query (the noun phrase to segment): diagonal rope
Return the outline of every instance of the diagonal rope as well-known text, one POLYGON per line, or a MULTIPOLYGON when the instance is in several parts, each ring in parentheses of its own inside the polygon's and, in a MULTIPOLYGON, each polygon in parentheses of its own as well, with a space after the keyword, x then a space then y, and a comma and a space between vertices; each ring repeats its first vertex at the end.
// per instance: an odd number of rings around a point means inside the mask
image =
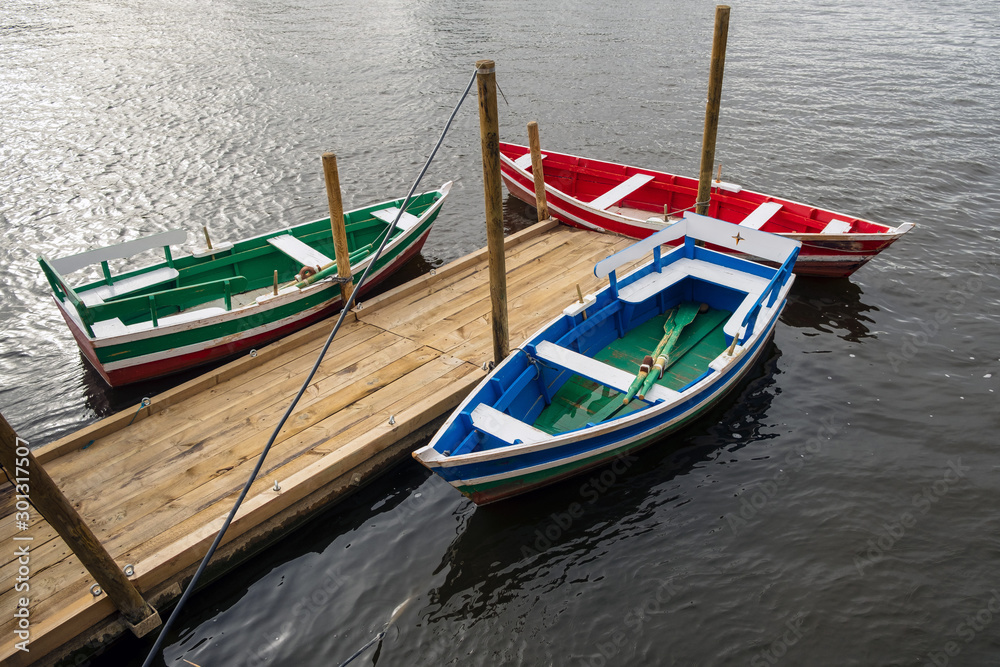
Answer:
POLYGON ((448 120, 435 146, 409 191, 385 237, 363 273, 343 308, 333 329, 328 337, 313 366, 295 397, 277 425, 259 457, 255 467, 215 539, 162 629, 142 666, 149 667, 152 663, 154 657, 161 649, 164 640, 211 558, 214 554, 263 465, 265 459, 278 434, 288 419, 314 377, 325 355, 342 325, 348 312, 353 305, 357 294, 382 253, 421 180, 432 162, 461 106, 476 80, 477 69, 448 120))

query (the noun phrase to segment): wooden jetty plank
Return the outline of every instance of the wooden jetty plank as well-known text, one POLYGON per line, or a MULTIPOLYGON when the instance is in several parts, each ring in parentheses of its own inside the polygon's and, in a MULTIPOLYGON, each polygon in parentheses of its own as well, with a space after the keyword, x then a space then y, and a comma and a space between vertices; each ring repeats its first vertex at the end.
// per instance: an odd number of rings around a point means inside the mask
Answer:
MULTIPOLYGON (((315 360, 302 358, 302 366, 295 363, 275 369, 271 374, 244 383, 235 381, 218 385, 206 393, 205 400, 191 407, 197 419, 187 419, 170 429, 169 420, 177 422, 177 418, 168 413, 153 416, 144 424, 141 448, 126 447, 125 438, 108 438, 92 447, 88 454, 66 460, 66 466, 58 469, 60 474, 70 479, 81 480, 80 484, 70 483, 65 490, 69 494, 85 492, 87 476, 78 474, 87 467, 98 468, 92 481, 106 483, 127 472, 139 481, 146 481, 146 475, 172 475, 170 468, 195 452, 191 451, 208 437, 220 438, 237 437, 246 428, 271 429, 276 420, 264 424, 258 412, 270 404, 281 403, 281 412, 287 405, 289 391, 293 394, 301 384, 303 375, 315 360), (225 391, 223 395, 214 395, 218 391, 225 391)), ((378 354, 387 347, 405 339, 372 327, 363 327, 366 336, 362 339, 348 336, 348 340, 365 341, 364 355, 378 354)), ((333 372, 339 372, 359 362, 359 351, 339 350, 329 354, 322 367, 333 372)), ((107 509, 98 503, 93 509, 107 509)), ((92 490, 97 484, 89 484, 92 490)))
MULTIPOLYGON (((367 431, 348 446, 344 446, 314 462, 308 467, 284 481, 280 492, 268 491, 250 498, 239 511, 230 529, 236 535, 251 526, 263 509, 268 500, 274 501, 276 507, 282 504, 289 504, 327 482, 359 465, 371 454, 371 450, 379 448, 400 437, 416 424, 433 419, 442 404, 455 407, 482 377, 482 371, 470 366, 462 381, 451 383, 407 408, 398 415, 396 425, 389 426, 387 422, 367 431)), ((207 547, 214 537, 222 521, 221 517, 215 521, 181 537, 162 551, 148 558, 150 565, 156 565, 157 577, 175 568, 179 571, 185 563, 193 562, 207 547)), ((151 571, 145 560, 140 562, 140 572, 151 571)), ((145 581, 140 573, 140 584, 145 581)))
MULTIPOLYGON (((520 267, 525 270, 514 275, 514 279, 508 283, 508 301, 512 331, 511 340, 515 346, 524 339, 524 335, 513 335, 524 313, 517 313, 526 298, 533 299, 538 303, 545 303, 546 313, 552 310, 553 297, 560 303, 568 304, 575 294, 575 283, 567 285, 565 275, 553 271, 544 263, 533 263, 520 267)), ((470 352, 470 361, 481 363, 492 356, 492 345, 488 346, 491 354, 482 355, 481 338, 475 334, 482 328, 476 324, 490 314, 490 300, 484 296, 450 318, 451 327, 440 327, 425 335, 413 334, 417 338, 450 354, 470 352)), ((576 274, 577 270, 594 265, 589 253, 581 257, 577 249, 570 247, 563 253, 555 253, 552 260, 559 262, 564 271, 576 274)), ((582 289, 585 285, 588 291, 599 283, 591 273, 579 282, 582 289)), ((551 313, 542 323, 557 313, 551 313)))
MULTIPOLYGON (((241 487, 247 473, 242 468, 252 466, 278 418, 276 414, 273 419, 259 421, 260 428, 231 436, 207 457, 199 452, 174 466, 182 475, 164 473, 163 469, 151 471, 150 475, 132 481, 120 492, 133 500, 127 505, 117 504, 103 511, 103 516, 113 517, 114 521, 102 526, 104 538, 113 547, 147 538, 136 526, 143 523, 148 526, 160 526, 194 507, 202 506, 219 496, 225 496, 241 487)), ((410 366, 430 359, 433 355, 425 352, 419 362, 410 360, 417 354, 414 342, 401 339, 394 350, 374 355, 365 368, 369 373, 333 396, 318 394, 328 407, 320 406, 319 414, 283 430, 270 457, 280 456, 283 442, 311 425, 311 421, 336 410, 374 390, 372 377, 380 373, 393 372, 400 361, 410 366)), ((88 515, 95 516, 95 510, 85 505, 82 509, 88 515)), ((286 405, 273 406, 283 411, 286 405)), ((301 416, 309 413, 300 411, 295 414, 301 416)))
MULTIPOLYGON (((141 591, 160 590, 191 572, 212 539, 272 429, 333 324, 328 320, 262 348, 255 359, 245 356, 153 398, 152 404, 136 413, 133 407, 35 451, 119 563, 135 563, 135 581, 141 591)), ((292 418, 281 432, 259 477, 225 540, 223 551, 248 547, 267 530, 280 530, 279 518, 295 516, 305 499, 315 503, 350 489, 389 460, 387 452, 406 453, 400 445, 455 407, 485 374, 478 366, 492 348, 485 248, 372 299, 347 316, 345 326, 292 418), (281 491, 272 490, 274 479, 280 480, 281 491)), ((547 221, 506 238, 511 338, 515 345, 557 313, 573 296, 577 282, 587 292, 599 284, 591 272, 593 262, 630 243, 620 237, 575 230, 547 221)), ((90 576, 45 522, 36 520, 29 529, 37 538, 39 571, 33 569, 32 592, 40 595, 32 610, 32 657, 97 627, 121 631, 105 596, 96 599, 89 595, 90 576)), ((13 537, 15 524, 3 515, 0 536, 13 537)), ((0 646, 0 660, 17 660, 9 646, 0 646)), ((0 632, 11 632, 11 622, 0 618, 0 632)), ((0 496, 0 508, 12 506, 9 497, 0 496)))
MULTIPOLYGON (((124 544, 157 539, 163 532, 160 527, 172 525, 193 508, 205 508, 218 501, 235 495, 242 486, 270 434, 269 428, 235 443, 225 451, 184 471, 184 477, 141 498, 143 516, 120 522, 108 531, 107 539, 113 548, 120 548, 124 544), (216 474, 220 465, 225 467, 224 473, 216 474)), ((283 453, 280 445, 289 440, 299 456, 308 450, 309 444, 297 448, 293 437, 306 430, 314 439, 317 435, 316 426, 329 417, 336 418, 340 411, 372 393, 388 382, 432 360, 438 355, 424 347, 410 352, 375 370, 371 374, 323 399, 326 404, 315 410, 297 414, 302 418, 284 432, 269 456, 268 468, 261 472, 265 477, 283 453)))
MULTIPOLYGON (((269 457, 268 471, 260 475, 251 490, 250 497, 262 494, 279 495, 286 490, 286 480, 310 465, 321 456, 344 447, 349 447, 356 438, 376 429, 384 422, 388 422, 390 412, 403 411, 412 401, 404 392, 406 387, 421 386, 436 389, 443 376, 456 375, 462 376, 476 370, 453 359, 436 356, 433 360, 387 384, 383 388, 333 415, 298 436, 295 449, 307 451, 309 455, 280 460, 281 456, 269 457), (280 480, 281 492, 273 493, 273 482, 280 480), (460 370, 455 369, 460 365, 466 366, 460 370)), ((129 555, 134 560, 140 560, 151 553, 150 545, 160 548, 196 530, 206 523, 228 511, 235 496, 236 489, 231 493, 219 498, 182 522, 175 523, 168 532, 154 535, 129 555)), ((249 468, 236 474, 239 479, 245 480, 249 468)))
MULTIPOLYGON (((420 311, 418 315, 412 315, 409 322, 401 322, 392 329, 446 352, 448 335, 453 332, 469 335, 464 329, 477 320, 487 317, 493 308, 489 294, 480 289, 460 295, 437 307, 420 311), (439 323, 432 327, 427 327, 423 324, 428 321, 439 323)), ((526 290, 542 288, 550 279, 556 278, 553 271, 537 261, 537 257, 525 255, 523 264, 515 265, 511 261, 508 273, 508 293, 519 294, 526 290)), ((570 261, 574 250, 564 243, 550 248, 553 261, 570 261)))
MULTIPOLYGON (((442 317, 469 299, 479 298, 483 287, 488 285, 489 274, 485 267, 481 266, 465 279, 451 284, 428 294, 415 294, 408 298, 400 299, 393 309, 380 309, 376 312, 365 310, 358 314, 359 320, 405 335, 418 331, 426 325, 426 316, 432 312, 434 317, 442 317)), ((566 239, 557 234, 551 234, 530 240, 516 247, 508 258, 512 266, 507 275, 509 281, 512 273, 528 262, 539 259, 555 249, 566 245, 566 239)))

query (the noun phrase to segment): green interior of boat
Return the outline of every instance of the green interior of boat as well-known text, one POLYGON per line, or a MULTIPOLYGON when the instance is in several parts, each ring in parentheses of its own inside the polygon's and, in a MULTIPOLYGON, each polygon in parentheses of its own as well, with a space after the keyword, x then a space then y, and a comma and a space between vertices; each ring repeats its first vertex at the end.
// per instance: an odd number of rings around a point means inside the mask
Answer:
MULTIPOLYGON (((289 235, 332 259, 335 255, 330 221, 326 218, 241 241, 218 253, 201 257, 183 256, 174 260, 167 250, 167 261, 112 276, 106 262, 103 263, 105 279, 73 287, 72 302, 78 303, 79 295, 89 290, 146 274, 154 276, 157 270, 167 266, 175 270, 172 276, 159 282, 150 280, 143 283, 143 287, 105 298, 99 304, 77 308, 86 323, 117 317, 126 325, 152 320, 180 312, 212 306, 221 306, 228 310, 253 303, 256 297, 272 291, 275 270, 281 287, 288 284, 302 267, 302 263, 267 242, 267 238, 289 235)), ((351 211, 345 213, 345 224, 351 263, 362 261, 379 246, 389 225, 371 212, 400 204, 402 199, 351 211)), ((408 213, 419 217, 440 198, 439 193, 432 191, 415 197, 407 208, 408 213)), ((57 297, 66 298, 65 282, 43 257, 40 262, 57 297)), ((392 260, 388 254, 379 261, 379 267, 392 260)), ((403 235, 403 229, 396 228, 393 238, 403 235)))
MULTIPOLYGON (((664 375, 655 383, 679 391, 702 376, 708 368, 708 364, 727 348, 723 327, 732 312, 710 308, 699 315, 680 333, 664 375)), ((545 407, 533 425, 546 433, 555 434, 574 430, 607 419, 622 403, 623 395, 615 390, 575 374, 554 395, 550 405, 545 407)), ((628 332, 599 351, 593 358, 635 375, 645 356, 651 354, 664 335, 667 313, 652 318, 628 332)), ((633 400, 614 416, 619 417, 643 408, 648 404, 640 400, 633 400)))

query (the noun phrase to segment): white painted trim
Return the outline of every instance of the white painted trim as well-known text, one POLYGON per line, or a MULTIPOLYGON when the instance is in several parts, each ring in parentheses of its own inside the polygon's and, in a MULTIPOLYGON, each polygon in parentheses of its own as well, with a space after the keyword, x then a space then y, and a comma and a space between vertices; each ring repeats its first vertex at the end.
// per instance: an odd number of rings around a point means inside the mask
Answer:
POLYGON ((161 267, 161 268, 134 276, 113 280, 112 285, 100 285, 92 289, 76 293, 81 301, 88 307, 100 305, 110 298, 123 295, 128 293, 175 279, 179 274, 176 269, 169 267, 161 267))
MULTIPOLYGON (((513 164, 522 169, 526 171, 532 167, 532 157, 530 151, 529 152, 521 156, 515 160, 513 160, 513 164)), ((543 160, 548 156, 545 154, 540 154, 540 158, 543 160)))

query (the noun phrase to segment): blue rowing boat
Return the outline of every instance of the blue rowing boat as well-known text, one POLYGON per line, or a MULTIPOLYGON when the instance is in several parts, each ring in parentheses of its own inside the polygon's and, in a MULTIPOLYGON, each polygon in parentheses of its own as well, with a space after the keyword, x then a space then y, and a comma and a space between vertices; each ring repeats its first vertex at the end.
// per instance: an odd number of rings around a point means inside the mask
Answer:
POLYGON ((414 452, 413 457, 480 505, 523 493, 614 460, 679 429, 706 412, 746 376, 767 345, 794 279, 792 269, 801 244, 797 241, 754 229, 736 229, 729 223, 688 212, 683 219, 596 264, 595 275, 610 281, 603 289, 571 305, 496 367, 454 412, 428 445, 414 452), (619 278, 617 273, 650 256, 650 260, 619 278))

